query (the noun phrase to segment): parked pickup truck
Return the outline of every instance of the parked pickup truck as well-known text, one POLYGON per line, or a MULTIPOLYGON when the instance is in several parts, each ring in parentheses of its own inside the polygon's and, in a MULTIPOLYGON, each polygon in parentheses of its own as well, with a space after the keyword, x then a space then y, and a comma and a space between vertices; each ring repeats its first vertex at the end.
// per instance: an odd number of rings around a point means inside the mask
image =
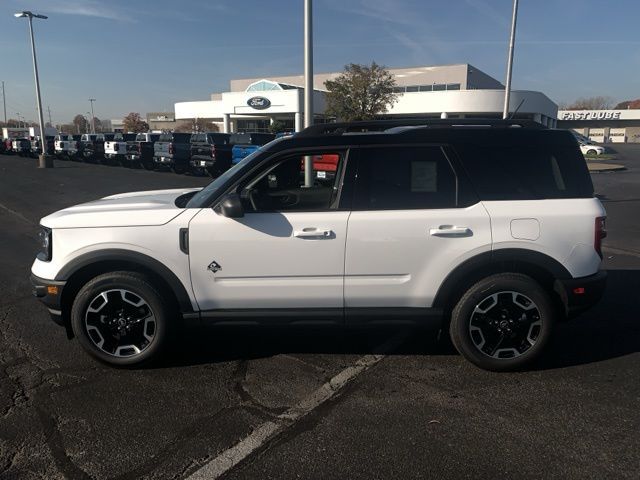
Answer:
POLYGON ((160 134, 150 133, 138 133, 133 141, 127 141, 127 148, 125 158, 125 162, 128 166, 135 167, 141 166, 148 170, 152 170, 154 166, 153 158, 154 154, 154 143, 159 140, 160 134))
POLYGON ((192 171, 205 171, 211 176, 216 177, 228 169, 231 165, 232 146, 230 142, 231 135, 225 133, 207 132, 192 134, 190 142, 190 151, 191 157, 190 164, 192 171))
POLYGON ((104 157, 104 143, 114 138, 115 133, 101 133, 99 134, 83 134, 80 141, 80 146, 78 154, 80 159, 88 162, 97 161, 101 161, 104 157))
POLYGON ((16 139, 12 140, 11 147, 13 153, 22 156, 27 156, 30 154, 31 146, 30 140, 22 138, 20 139, 16 139))
POLYGON ((66 160, 75 157, 78 151, 78 146, 81 135, 77 135, 59 134, 54 139, 54 154, 58 159, 62 159, 66 160))
MULTIPOLYGON (((32 138, 30 143, 31 145, 30 151, 32 157, 36 158, 42 153, 41 140, 39 136, 32 138)), ((47 155, 53 155, 55 151, 54 148, 54 136, 45 136, 45 143, 46 144, 45 151, 47 155)))
POLYGON ((174 133, 162 133, 154 145, 154 163, 156 167, 166 167, 170 168, 176 173, 184 173, 189 169, 190 151, 190 133, 174 133))
POLYGON ((263 145, 277 138, 274 134, 264 133, 242 133, 238 134, 232 134, 231 143, 233 144, 232 153, 232 164, 234 165, 238 163, 247 156, 259 149, 263 145))
POLYGON ((112 139, 104 142, 104 157, 106 161, 114 163, 123 163, 127 152, 127 142, 135 140, 137 133, 116 133, 112 139))

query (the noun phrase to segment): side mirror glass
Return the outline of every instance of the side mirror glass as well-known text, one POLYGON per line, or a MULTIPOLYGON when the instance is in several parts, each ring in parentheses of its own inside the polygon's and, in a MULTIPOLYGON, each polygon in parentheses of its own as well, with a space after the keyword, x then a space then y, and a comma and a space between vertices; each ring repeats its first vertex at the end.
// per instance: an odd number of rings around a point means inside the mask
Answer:
POLYGON ((240 218, 244 216, 244 211, 240 197, 237 193, 231 193, 226 196, 223 199, 218 205, 216 212, 226 217, 231 218, 240 218))

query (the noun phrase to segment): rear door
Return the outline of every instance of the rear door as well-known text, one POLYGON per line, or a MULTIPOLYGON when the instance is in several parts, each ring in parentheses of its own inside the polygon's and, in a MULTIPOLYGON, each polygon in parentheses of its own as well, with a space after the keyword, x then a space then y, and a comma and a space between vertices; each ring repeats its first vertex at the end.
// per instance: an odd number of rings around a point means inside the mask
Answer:
POLYGON ((468 187, 466 178, 456 173, 450 151, 442 145, 412 145, 408 146, 380 146, 360 148, 353 211, 349 219, 345 261, 345 305, 348 314, 370 307, 423 308, 431 306, 439 287, 448 274, 463 261, 481 252, 491 250, 491 232, 489 214, 468 187))

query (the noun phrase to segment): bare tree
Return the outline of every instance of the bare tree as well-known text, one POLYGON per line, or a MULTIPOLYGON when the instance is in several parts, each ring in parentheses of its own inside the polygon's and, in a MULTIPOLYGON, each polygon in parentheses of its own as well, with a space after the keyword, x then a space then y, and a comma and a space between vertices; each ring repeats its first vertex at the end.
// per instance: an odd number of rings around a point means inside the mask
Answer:
POLYGON ((563 109, 570 110, 605 110, 610 109, 613 105, 613 98, 606 96, 594 96, 596 97, 580 98, 574 102, 568 105, 563 109))
POLYGON ((637 100, 629 100, 618 103, 614 108, 615 109, 640 109, 640 99, 635 99, 637 100))

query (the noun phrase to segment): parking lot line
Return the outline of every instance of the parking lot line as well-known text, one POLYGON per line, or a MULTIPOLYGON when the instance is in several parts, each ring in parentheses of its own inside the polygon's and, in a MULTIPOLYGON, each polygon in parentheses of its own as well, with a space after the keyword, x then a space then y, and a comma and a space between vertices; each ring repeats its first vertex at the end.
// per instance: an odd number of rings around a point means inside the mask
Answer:
POLYGON ((358 376, 384 359, 386 355, 401 345, 408 335, 407 331, 401 331, 374 349, 374 353, 362 357, 353 364, 341 371, 297 404, 278 416, 273 420, 265 422, 253 430, 251 434, 233 446, 222 452, 189 476, 187 480, 210 480, 218 478, 230 470, 257 450, 303 418, 322 404, 336 395, 349 383, 358 376))

